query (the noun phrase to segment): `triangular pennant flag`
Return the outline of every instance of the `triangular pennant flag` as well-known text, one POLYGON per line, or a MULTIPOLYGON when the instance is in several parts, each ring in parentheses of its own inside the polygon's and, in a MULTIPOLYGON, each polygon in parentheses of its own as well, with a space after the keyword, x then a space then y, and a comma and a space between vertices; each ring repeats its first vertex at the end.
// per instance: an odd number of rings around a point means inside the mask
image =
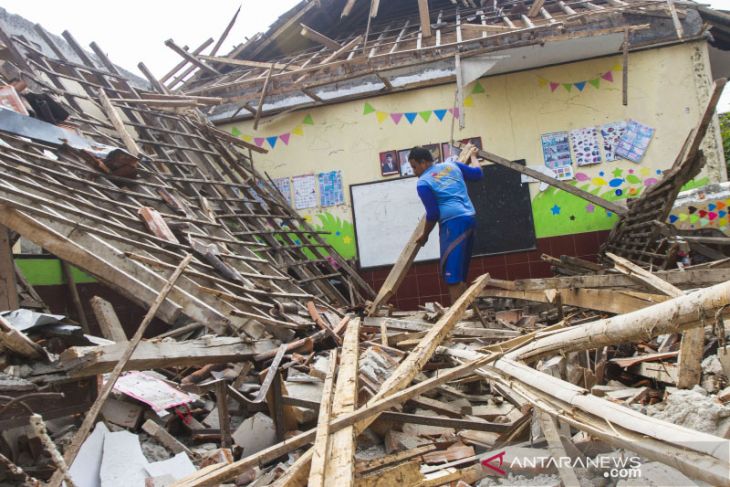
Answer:
POLYGON ((254 142, 258 147, 262 147, 265 141, 265 139, 264 138, 260 138, 256 137, 258 138, 254 138, 254 142))
POLYGON ((432 112, 430 109, 429 111, 425 111, 419 112, 420 117, 426 122, 428 122, 432 113, 432 112))
POLYGON ((473 104, 473 99, 471 96, 467 96, 464 100, 464 106, 467 107, 473 107, 474 103, 473 104))
POLYGON ((388 117, 388 113, 384 112, 377 111, 376 114, 378 122, 381 123, 385 121, 388 117))
POLYGON ((600 86, 600 78, 596 78, 596 79, 589 80, 589 82, 594 88, 598 89, 600 86))
POLYGON ((569 92, 571 91, 573 85, 570 83, 562 83, 563 87, 569 92))
POLYGON ((272 137, 267 137, 266 140, 268 142, 272 149, 275 148, 276 144, 278 140, 278 136, 270 136, 272 137))
POLYGON ((301 125, 297 125, 292 131, 293 134, 296 135, 300 136, 304 135, 303 128, 301 125))
POLYGON ((417 116, 417 113, 415 112, 409 112, 404 114, 409 123, 409 124, 413 124, 417 116))
POLYGON ((538 82, 540 87, 545 87, 547 86, 549 82, 547 79, 540 77, 538 77, 538 82))
POLYGON ((460 110, 458 107, 454 107, 454 108, 450 110, 454 118, 460 118, 460 110))
POLYGON ((622 71, 623 68, 621 64, 617 63, 611 69, 611 71, 622 71))
POLYGON ((477 81, 471 92, 471 94, 478 94, 485 93, 485 90, 483 86, 477 81))
POLYGON ((367 115, 376 111, 372 106, 371 104, 366 102, 364 106, 363 115, 367 115))
POLYGON ((550 88, 553 93, 560 85, 559 84, 559 83, 554 82, 550 82, 550 88))
POLYGON ((306 115, 302 123, 308 125, 313 125, 314 123, 311 114, 307 114, 309 115, 306 115))
POLYGON ((403 113, 391 113, 390 116, 393 121, 396 125, 400 122, 403 116, 403 113))
POLYGON ((253 141, 253 137, 249 135, 242 135, 241 138, 243 140, 246 142, 250 143, 253 141))
POLYGON ((279 139, 286 145, 288 145, 290 139, 291 133, 284 133, 279 136, 279 139))
POLYGON ((608 71, 602 75, 601 78, 607 81, 612 82, 613 82, 613 76, 611 71, 608 71))
POLYGON ((231 130, 231 135, 235 137, 237 137, 241 135, 241 134, 240 130, 236 127, 233 127, 231 130))
POLYGON ((439 121, 443 121, 444 118, 447 111, 446 109, 436 109, 438 110, 433 110, 433 112, 438 119, 439 121))
POLYGON ((584 90, 586 83, 586 81, 580 81, 582 82, 578 82, 574 83, 574 84, 578 90, 582 92, 584 90))

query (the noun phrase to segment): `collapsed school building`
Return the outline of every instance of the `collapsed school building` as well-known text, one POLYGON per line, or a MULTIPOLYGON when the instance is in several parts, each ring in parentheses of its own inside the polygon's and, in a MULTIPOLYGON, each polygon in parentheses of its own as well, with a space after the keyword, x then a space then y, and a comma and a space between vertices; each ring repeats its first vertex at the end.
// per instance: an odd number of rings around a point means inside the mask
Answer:
POLYGON ((395 485, 561 485, 638 480, 640 485, 727 485, 730 481, 730 367, 724 322, 730 304, 726 170, 715 109, 727 76, 729 14, 687 1, 404 1, 303 1, 225 56, 218 53, 237 16, 220 36, 192 49, 166 41, 182 60, 159 80, 141 63, 142 80, 116 66, 94 42, 87 51, 66 31, 60 39, 38 26, 4 16, 1 26, 0 195, 0 406, 2 482, 31 485, 395 485), (449 302, 434 261, 439 249, 415 244, 424 222, 406 152, 414 145, 425 145, 438 160, 476 153, 484 165, 485 182, 469 188, 478 210, 477 242, 469 288, 456 302, 449 302), (34 282, 37 266, 53 267, 61 278, 49 286, 34 282))

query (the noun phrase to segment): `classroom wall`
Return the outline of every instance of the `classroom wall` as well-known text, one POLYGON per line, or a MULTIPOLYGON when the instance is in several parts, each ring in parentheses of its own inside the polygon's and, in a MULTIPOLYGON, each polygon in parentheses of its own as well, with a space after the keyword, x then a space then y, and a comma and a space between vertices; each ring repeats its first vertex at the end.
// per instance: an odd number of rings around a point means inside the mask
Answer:
MULTIPOLYGON (((483 78, 468 87, 465 112, 466 126, 462 131, 451 113, 441 111, 453 106, 455 85, 444 85, 298 111, 262 120, 256 132, 248 121, 222 126, 225 130, 268 149, 268 154, 254 154, 255 166, 273 178, 292 177, 341 170, 345 204, 301 210, 314 227, 332 233, 325 238, 346 258, 354 257, 356 249, 349 198, 349 185, 387 179, 380 174, 379 154, 384 151, 406 149, 416 145, 445 142, 451 138, 481 137, 485 149, 511 159, 526 159, 528 165, 544 165, 541 135, 633 119, 657 130, 640 164, 624 160, 581 167, 573 166, 576 185, 610 200, 620 200, 637 195, 661 177, 661 171, 671 166, 687 135, 698 119, 711 85, 706 43, 701 41, 630 53, 628 76, 628 106, 622 104, 622 59, 619 55, 515 73, 483 78), (412 122, 400 113, 416 113, 412 122)), ((531 183, 530 188, 537 239, 556 238, 589 232, 602 236, 616 221, 616 215, 552 187, 540 192, 538 183, 531 183)), ((726 179, 718 127, 714 124, 704 146, 708 166, 688 188, 726 179)))

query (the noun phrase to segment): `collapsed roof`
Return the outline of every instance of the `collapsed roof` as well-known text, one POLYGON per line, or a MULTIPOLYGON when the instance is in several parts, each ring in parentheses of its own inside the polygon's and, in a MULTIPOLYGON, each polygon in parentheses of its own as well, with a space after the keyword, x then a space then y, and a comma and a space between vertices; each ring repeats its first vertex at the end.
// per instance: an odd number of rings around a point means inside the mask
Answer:
POLYGON ((282 111, 451 82, 456 78, 456 59, 479 59, 492 64, 488 74, 498 74, 613 54, 621 51, 626 29, 630 50, 705 38, 706 30, 695 3, 648 0, 606 0, 584 1, 543 0, 526 5, 524 1, 500 0, 476 2, 455 0, 371 2, 351 0, 301 1, 276 21, 265 34, 257 34, 225 56, 202 55, 210 41, 188 53, 171 41, 167 44, 187 60, 160 79, 167 89, 180 91, 192 95, 225 97, 226 103, 211 109, 207 114, 216 123, 259 117, 282 111))
POLYGON ((6 46, 0 77, 16 86, 30 106, 31 116, 0 109, 0 173, 0 223, 95 277, 139 305, 151 306, 172 270, 188 252, 197 256, 157 315, 170 325, 191 329, 206 327, 216 332, 260 337, 266 326, 277 336, 292 336, 292 331, 315 324, 298 316, 312 299, 326 305, 349 305, 372 297, 373 291, 337 253, 285 201, 267 179, 253 168, 251 150, 262 151, 214 129, 196 108, 216 100, 183 98, 144 91, 132 85, 93 42, 94 61, 67 32, 64 37, 78 58, 71 61, 52 38, 39 28, 43 49, 20 35, 13 35, 0 28, 0 40, 6 46))

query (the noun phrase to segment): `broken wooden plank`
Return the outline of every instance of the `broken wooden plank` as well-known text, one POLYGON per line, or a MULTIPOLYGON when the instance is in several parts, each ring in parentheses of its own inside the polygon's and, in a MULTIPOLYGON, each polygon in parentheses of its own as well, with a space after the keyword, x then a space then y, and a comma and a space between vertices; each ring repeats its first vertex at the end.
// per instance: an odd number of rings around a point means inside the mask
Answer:
MULTIPOLYGON (((143 335, 155 316, 159 308, 165 300, 177 281, 181 277, 184 270, 192 260, 192 254, 187 254, 165 284, 131 340, 125 344, 126 348, 106 381, 94 403, 86 414, 81 425, 74 435, 71 442, 65 451, 64 459, 67 464, 72 465, 81 446, 93 427, 97 417, 106 400, 110 395, 115 384, 141 340, 143 335)), ((56 471, 49 482, 52 487, 60 487, 63 480, 62 472, 56 471)))
POLYGON ((191 458, 195 458, 197 455, 195 454, 179 441, 164 428, 149 418, 142 426, 142 429, 148 434, 153 437, 173 453, 176 454, 183 452, 191 458))
POLYGON ((429 9, 428 0, 418 0, 419 17, 421 26, 421 31, 423 38, 431 37, 432 34, 430 20, 430 14, 429 9))
POLYGON ((332 398, 335 374, 337 369, 337 349, 330 351, 329 360, 329 367, 324 382, 322 393, 321 404, 318 417, 316 438, 312 450, 312 457, 309 475, 308 485, 314 487, 324 487, 324 475, 330 436, 329 433, 330 422, 332 413, 332 398))
POLYGON ((17 285, 15 277, 15 269, 12 250, 10 243, 10 230, 0 224, 0 311, 11 310, 16 310, 19 306, 19 300, 17 292, 17 285))
POLYGON ((94 296, 90 301, 94 313, 104 338, 119 343, 127 342, 127 336, 111 303, 98 296, 94 296))
MULTIPOLYGON (((541 428, 547 442, 551 457, 557 459, 567 458, 568 456, 562 444, 555 419, 545 412, 541 411, 537 413, 541 428)), ((558 462, 557 468, 558 473, 562 480, 564 487, 581 487, 580 482, 572 467, 563 464, 563 462, 558 462)))
POLYGON ((42 347, 31 340, 23 333, 14 328, 6 319, 0 316, 0 345, 14 353, 24 357, 39 360, 47 357, 46 353, 42 347))
MULTIPOLYGON (((157 368, 191 366, 199 366, 218 363, 238 362, 250 359, 259 354, 278 349, 278 340, 261 340, 252 342, 236 337, 207 337, 199 339, 186 341, 141 341, 131 356, 124 370, 147 370, 157 368)), ((124 355, 128 341, 114 344, 96 347, 72 347, 61 354, 61 364, 73 377, 82 377, 110 372, 124 355)))
POLYGON ((302 30, 300 31, 300 35, 308 39, 318 43, 333 50, 339 50, 342 46, 341 44, 334 40, 304 24, 300 23, 302 30))
MULTIPOLYGON (((359 363, 359 328, 360 320, 352 320, 345 331, 339 368, 332 406, 332 414, 334 418, 353 412, 357 406, 359 363)), ((355 480, 354 458, 355 452, 355 431, 353 427, 347 427, 333 434, 329 442, 327 461, 324 471, 323 485, 352 486, 355 480)))
POLYGON ((61 260, 61 267, 77 316, 84 333, 91 334, 91 333, 86 315, 72 272, 71 266, 65 261, 61 260))

